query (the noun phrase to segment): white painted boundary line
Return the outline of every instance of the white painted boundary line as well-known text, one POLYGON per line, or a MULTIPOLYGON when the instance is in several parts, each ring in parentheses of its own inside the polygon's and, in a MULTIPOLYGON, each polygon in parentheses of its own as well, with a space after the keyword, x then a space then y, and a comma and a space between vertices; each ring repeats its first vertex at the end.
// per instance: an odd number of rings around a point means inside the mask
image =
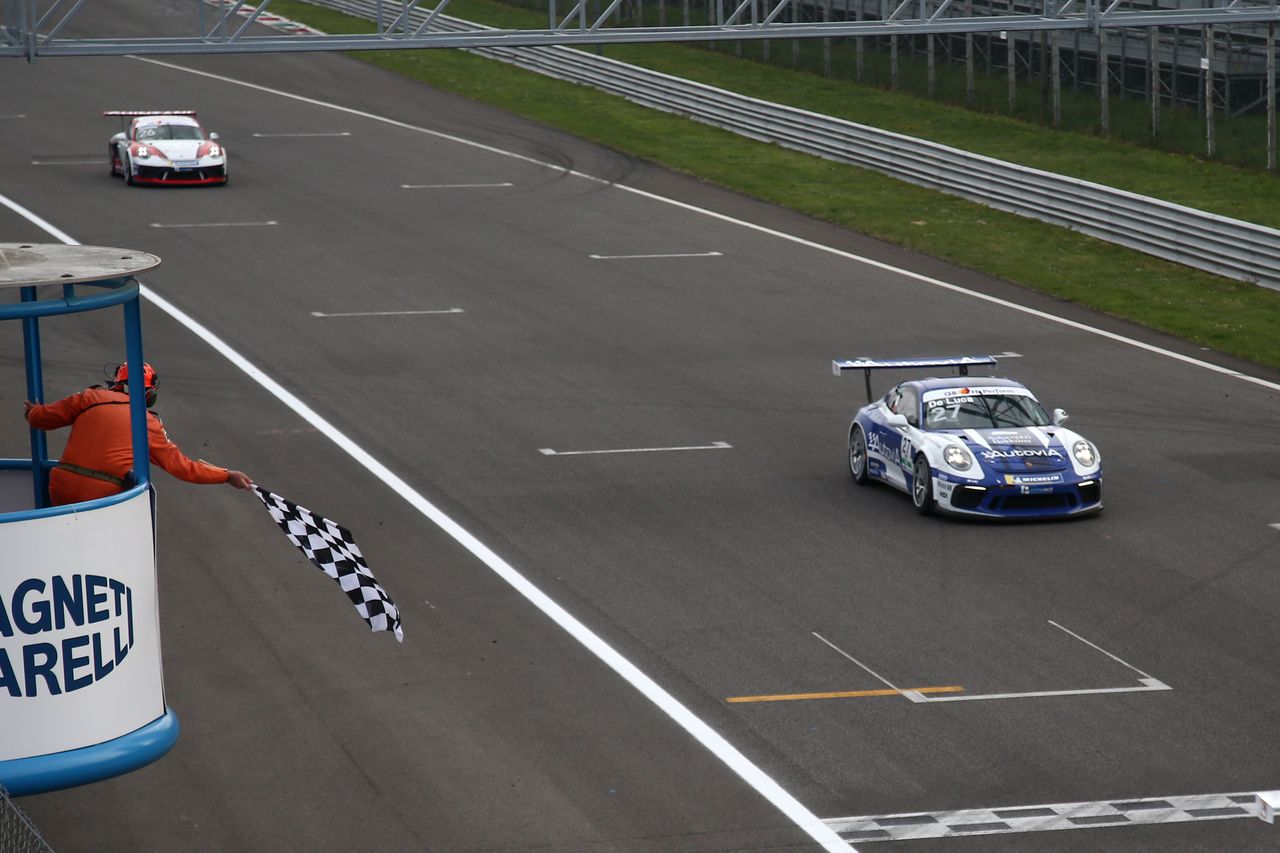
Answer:
POLYGON ((926 701, 924 695, 917 691, 901 689, 869 667, 858 660, 815 631, 812 635, 842 656, 849 660, 889 688, 910 701, 916 703, 926 701))
POLYGON ((987 694, 953 694, 928 696, 918 691, 900 689, 891 682, 817 632, 812 632, 813 636, 893 690, 914 703, 927 703, 1016 699, 1163 691, 1173 690, 1169 686, 1124 661, 1118 657, 1052 620, 1048 620, 1049 624, 1116 661, 1139 675, 1140 686, 1108 688, 1094 688, 987 694))
POLYGON ((1077 330, 1279 392, 1280 384, 1182 354, 1099 328, 891 265, 720 213, 539 160, 535 158, 366 112, 203 71, 188 68, 153 58, 132 56, 134 60, 254 90, 397 127, 556 171, 708 217, 875 268, 1077 330))
POLYGON ((961 694, 937 697, 921 695, 920 702, 929 703, 945 701, 982 701, 1099 695, 1145 692, 1166 691, 1173 689, 1155 679, 1139 679, 1143 683, 1138 686, 1107 688, 1091 688, 987 694, 961 694))
POLYGON ((966 701, 1092 695, 1173 690, 1170 686, 1131 665, 1117 656, 1052 620, 1047 620, 1049 624, 1124 666, 1139 676, 1140 686, 1109 688, 1077 689, 995 694, 966 694, 962 696, 937 697, 921 696, 924 702, 946 701, 966 701))
POLYGON ((548 456, 567 456, 638 453, 668 452, 702 450, 731 449, 732 445, 721 440, 708 445, 664 447, 612 449, 576 451, 559 451, 549 448, 540 448, 539 453, 548 456))
POLYGON ((442 184, 414 185, 404 184, 400 185, 402 189, 454 189, 477 188, 503 188, 515 186, 512 182, 500 182, 496 183, 476 183, 442 184))
POLYGON ((29 165, 36 166, 103 166, 108 164, 106 158, 98 157, 100 158, 80 158, 61 160, 32 160, 29 165))
POLYGON ((455 308, 432 310, 414 310, 392 311, 365 312, 329 313, 314 311, 310 312, 311 316, 319 318, 335 318, 381 316, 422 315, 456 314, 464 313, 462 308, 455 308))
POLYGON ((257 222, 229 222, 207 223, 150 223, 150 227, 160 229, 202 228, 227 227, 267 227, 279 225, 278 221, 270 220, 257 222))
POLYGON ((1153 681, 1157 681, 1153 677, 1110 652, 1053 620, 1047 620, 1049 624, 1108 657, 1139 675, 1141 678, 1153 681))
MULTIPOLYGON (((140 295, 183 325, 311 425, 472 554, 655 705, 827 851, 857 851, 723 737, 606 642, 527 579, 521 573, 352 440, 204 326, 145 285, 140 285, 140 295)), ((0 203, 68 245, 80 245, 77 240, 0 193, 0 203)))
POLYGON ((591 254, 588 258, 602 260, 643 259, 699 258, 704 257, 721 257, 722 253, 715 251, 710 252, 690 253, 646 254, 620 255, 607 255, 591 254))

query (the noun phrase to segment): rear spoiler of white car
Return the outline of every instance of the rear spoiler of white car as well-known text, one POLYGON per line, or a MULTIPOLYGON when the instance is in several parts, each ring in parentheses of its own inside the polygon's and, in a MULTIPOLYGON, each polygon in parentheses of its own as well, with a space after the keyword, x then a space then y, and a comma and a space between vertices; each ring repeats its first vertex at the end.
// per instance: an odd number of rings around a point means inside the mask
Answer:
POLYGON ((108 111, 103 111, 102 116, 134 117, 156 115, 178 115, 195 117, 198 113, 193 110, 112 110, 108 111))
POLYGON ((168 115, 196 117, 197 113, 193 110, 108 110, 101 113, 105 117, 119 117, 122 131, 125 129, 127 119, 134 117, 160 115, 168 115))
POLYGON ((944 367, 954 367, 960 376, 969 376, 969 367, 977 365, 997 365, 996 356, 988 355, 979 356, 964 356, 929 358, 885 359, 876 360, 865 358, 849 360, 833 360, 832 367, 833 373, 838 376, 845 370, 862 369, 864 372, 868 402, 872 401, 871 380, 871 371, 877 369, 906 369, 944 367))

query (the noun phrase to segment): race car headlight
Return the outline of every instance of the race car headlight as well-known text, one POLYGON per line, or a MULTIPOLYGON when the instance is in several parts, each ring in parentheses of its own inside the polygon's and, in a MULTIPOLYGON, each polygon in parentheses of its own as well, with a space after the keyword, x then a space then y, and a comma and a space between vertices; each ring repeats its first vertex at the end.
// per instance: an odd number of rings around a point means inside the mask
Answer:
POLYGON ((1096 451, 1090 443, 1084 440, 1078 440, 1073 444, 1072 451, 1073 457, 1079 464, 1087 468, 1094 467, 1098 461, 1098 456, 1096 451))
POLYGON ((213 157, 220 157, 222 153, 220 147, 215 144, 210 147, 208 152, 208 156, 213 157))
POLYGON ((944 451, 943 457, 946 464, 954 469, 963 471, 968 469, 973 463, 972 455, 963 447, 956 445, 948 445, 944 451))
POLYGON ((153 156, 151 150, 145 146, 140 146, 137 150, 135 157, 143 160, 151 158, 153 156))

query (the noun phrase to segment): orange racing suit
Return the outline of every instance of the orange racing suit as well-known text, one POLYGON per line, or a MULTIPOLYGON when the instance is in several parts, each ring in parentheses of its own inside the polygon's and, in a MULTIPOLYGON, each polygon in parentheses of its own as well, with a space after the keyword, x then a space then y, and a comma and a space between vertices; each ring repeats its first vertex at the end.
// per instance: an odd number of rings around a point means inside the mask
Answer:
MULTIPOLYGON (((94 387, 52 403, 33 405, 28 414, 28 423, 34 428, 49 430, 71 425, 72 430, 59 463, 71 468, 55 467, 50 473, 50 499, 55 506, 110 496, 123 491, 126 476, 134 467, 127 393, 94 387), (97 479, 93 473, 105 475, 108 479, 97 479), (76 473, 74 467, 90 473, 76 473)), ((158 415, 147 411, 147 424, 150 461, 178 478, 192 483, 216 484, 228 481, 228 470, 199 460, 190 460, 169 438, 158 415)))

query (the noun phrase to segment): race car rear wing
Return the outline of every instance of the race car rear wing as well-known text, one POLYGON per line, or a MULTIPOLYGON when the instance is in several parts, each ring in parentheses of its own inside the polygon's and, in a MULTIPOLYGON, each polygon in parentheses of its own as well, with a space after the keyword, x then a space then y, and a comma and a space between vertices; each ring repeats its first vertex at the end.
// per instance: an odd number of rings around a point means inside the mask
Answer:
POLYGON ((846 370, 862 369, 864 373, 868 403, 872 401, 871 378, 871 371, 877 369, 905 369, 943 367, 954 367, 958 375, 965 376, 969 375, 969 367, 976 365, 994 365, 998 363, 997 358, 989 354, 980 356, 969 356, 926 358, 888 359, 875 360, 866 358, 850 360, 833 360, 832 364, 833 374, 839 376, 846 370))
POLYGON ((119 117, 122 131, 125 129, 127 119, 134 117, 158 115, 171 115, 196 117, 197 113, 193 110, 108 110, 101 113, 105 117, 119 117))
POLYGON ((103 111, 102 116, 109 116, 132 117, 155 115, 178 115, 195 117, 198 113, 193 110, 112 110, 108 111, 103 111))

